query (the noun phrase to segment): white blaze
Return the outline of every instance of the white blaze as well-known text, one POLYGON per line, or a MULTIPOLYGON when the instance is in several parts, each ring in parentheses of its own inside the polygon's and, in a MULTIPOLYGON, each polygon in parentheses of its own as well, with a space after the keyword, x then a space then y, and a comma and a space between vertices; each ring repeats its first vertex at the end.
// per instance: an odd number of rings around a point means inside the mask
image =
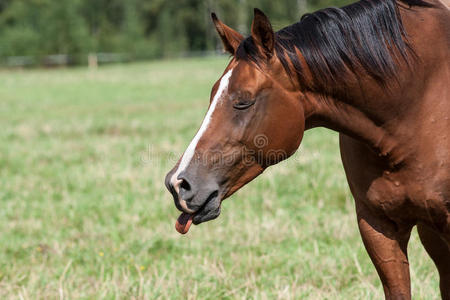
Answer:
MULTIPOLYGON (((188 166, 193 157, 198 143, 202 136, 206 130, 212 118, 212 115, 219 101, 222 97, 223 93, 227 90, 229 82, 232 72, 230 69, 222 78, 220 82, 219 87, 216 93, 213 98, 212 102, 206 115, 199 130, 191 142, 186 150, 176 171, 171 178, 171 182, 175 189, 178 194, 179 192, 179 185, 181 181, 177 179, 178 175, 188 166)), ((180 204, 186 211, 190 211, 186 206, 185 200, 180 199, 180 204)))

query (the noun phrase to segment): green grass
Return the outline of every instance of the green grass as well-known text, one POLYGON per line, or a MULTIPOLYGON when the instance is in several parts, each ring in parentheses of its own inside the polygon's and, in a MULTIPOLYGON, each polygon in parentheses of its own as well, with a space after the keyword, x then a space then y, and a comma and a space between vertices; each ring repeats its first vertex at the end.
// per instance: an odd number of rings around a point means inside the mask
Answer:
MULTIPOLYGON (((382 299, 381 285, 359 237, 354 209, 339 158, 337 134, 319 129, 306 133, 302 146, 294 157, 272 168, 223 203, 222 214, 217 220, 193 227, 187 236, 178 235, 173 226, 178 213, 163 183, 164 177, 194 135, 206 110, 212 84, 224 70, 226 59, 210 58, 110 66, 91 71, 83 68, 56 70, 0 71, 0 299, 53 299, 57 298, 86 299, 319 299, 382 299)), ((414 231, 409 248, 414 299, 438 299, 438 275, 414 231)))

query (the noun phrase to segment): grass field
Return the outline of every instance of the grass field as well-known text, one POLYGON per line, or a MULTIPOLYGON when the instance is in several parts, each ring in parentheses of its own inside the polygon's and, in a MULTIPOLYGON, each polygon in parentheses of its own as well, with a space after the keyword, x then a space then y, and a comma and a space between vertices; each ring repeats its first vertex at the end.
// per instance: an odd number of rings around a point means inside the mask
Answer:
MULTIPOLYGON (((359 237, 354 209, 340 161, 336 134, 322 129, 307 132, 299 151, 294 157, 268 170, 264 174, 223 203, 222 214, 217 220, 193 227, 186 236, 179 235, 173 227, 178 213, 163 183, 164 177, 196 132, 206 110, 211 87, 226 65, 226 59, 210 58, 111 66, 92 71, 83 68, 56 70, 0 71, 0 293, 0 299, 255 299, 381 299, 383 295, 381 285, 359 237)), ((422 247, 414 230, 409 248, 413 299, 439 299, 437 272, 422 247)))

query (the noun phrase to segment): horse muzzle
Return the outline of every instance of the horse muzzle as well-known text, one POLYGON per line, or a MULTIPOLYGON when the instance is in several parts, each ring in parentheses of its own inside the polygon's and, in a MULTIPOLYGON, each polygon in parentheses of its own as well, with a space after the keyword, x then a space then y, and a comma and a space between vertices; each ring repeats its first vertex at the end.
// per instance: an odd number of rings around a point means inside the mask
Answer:
MULTIPOLYGON (((178 224, 187 224, 187 220, 189 220, 196 225, 216 218, 220 215, 220 206, 221 202, 220 197, 219 187, 215 180, 209 176, 205 179, 191 173, 187 170, 182 172, 176 176, 173 170, 166 175, 165 182, 166 187, 171 193, 173 197, 175 205, 183 214, 180 216, 178 224)), ((186 231, 181 233, 186 233, 189 228, 190 224, 181 231, 186 231)))

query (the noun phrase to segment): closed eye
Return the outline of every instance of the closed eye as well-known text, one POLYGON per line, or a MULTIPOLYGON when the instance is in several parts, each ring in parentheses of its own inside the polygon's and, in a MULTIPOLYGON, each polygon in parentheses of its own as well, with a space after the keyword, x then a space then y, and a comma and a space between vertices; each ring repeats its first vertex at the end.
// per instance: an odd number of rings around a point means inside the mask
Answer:
POLYGON ((234 104, 233 105, 234 108, 239 110, 243 110, 248 108, 254 104, 256 102, 253 100, 242 100, 234 104))

